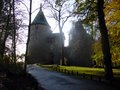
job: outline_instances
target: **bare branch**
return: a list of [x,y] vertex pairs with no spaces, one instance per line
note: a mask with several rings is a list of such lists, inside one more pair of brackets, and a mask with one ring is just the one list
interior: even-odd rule
[[64,26],[64,25],[66,22],[73,14],[72,14],[68,16],[67,15],[64,21],[63,19],[62,26],[62,30]]

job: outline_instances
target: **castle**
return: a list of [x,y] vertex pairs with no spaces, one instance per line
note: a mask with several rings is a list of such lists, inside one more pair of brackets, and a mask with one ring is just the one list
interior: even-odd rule
[[[43,64],[56,64],[60,65],[61,53],[62,46],[61,43],[62,42],[60,38],[60,33],[52,33],[52,32],[48,23],[41,8],[40,9],[38,13],[33,21],[30,26],[30,40],[28,46],[28,59],[27,63],[30,64],[34,64],[38,63]],[[69,47],[65,48],[64,52],[65,56],[67,59],[67,64],[65,65],[89,66],[91,65],[90,59],[91,61],[91,48],[92,40],[91,42],[90,37],[85,31],[80,20],[79,20],[75,23],[74,27],[71,32],[70,35],[71,36],[70,39]]]
[[46,19],[42,10],[42,9],[41,7],[38,13],[33,21],[30,26],[30,40],[28,46],[28,59],[27,63],[30,64],[38,63],[43,64],[60,64],[61,50],[61,46],[60,33],[52,33],[51,29]]

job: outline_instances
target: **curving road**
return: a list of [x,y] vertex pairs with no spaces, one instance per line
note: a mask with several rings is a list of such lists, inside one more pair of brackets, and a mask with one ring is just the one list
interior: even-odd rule
[[40,87],[41,86],[46,90],[119,90],[112,85],[111,86],[107,84],[100,82],[96,81],[88,80],[79,79],[68,76],[67,75],[56,72],[52,72],[45,69],[37,66],[35,65],[28,65],[27,69],[28,73],[32,74],[38,81],[40,83]]

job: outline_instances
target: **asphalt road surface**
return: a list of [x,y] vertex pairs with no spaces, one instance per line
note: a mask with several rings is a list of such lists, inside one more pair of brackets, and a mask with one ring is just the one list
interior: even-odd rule
[[52,71],[48,71],[47,69],[39,67],[35,65],[28,65],[27,69],[28,73],[32,74],[38,81],[40,85],[41,86],[46,90],[120,90],[120,89],[119,89],[113,85],[110,85],[103,82],[99,82],[94,80],[93,81],[91,80],[87,80],[75,78],[64,74],[53,71],[52,73]]

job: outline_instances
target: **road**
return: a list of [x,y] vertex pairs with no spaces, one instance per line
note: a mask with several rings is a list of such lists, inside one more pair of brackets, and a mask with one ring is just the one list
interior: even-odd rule
[[120,90],[118,89],[112,85],[109,85],[105,83],[96,81],[92,80],[94,81],[90,80],[79,79],[63,74],[53,71],[54,72],[50,71],[46,70],[48,69],[43,68],[33,65],[29,65],[27,68],[28,73],[32,74],[38,81],[40,83],[40,87],[41,86],[46,90]]

